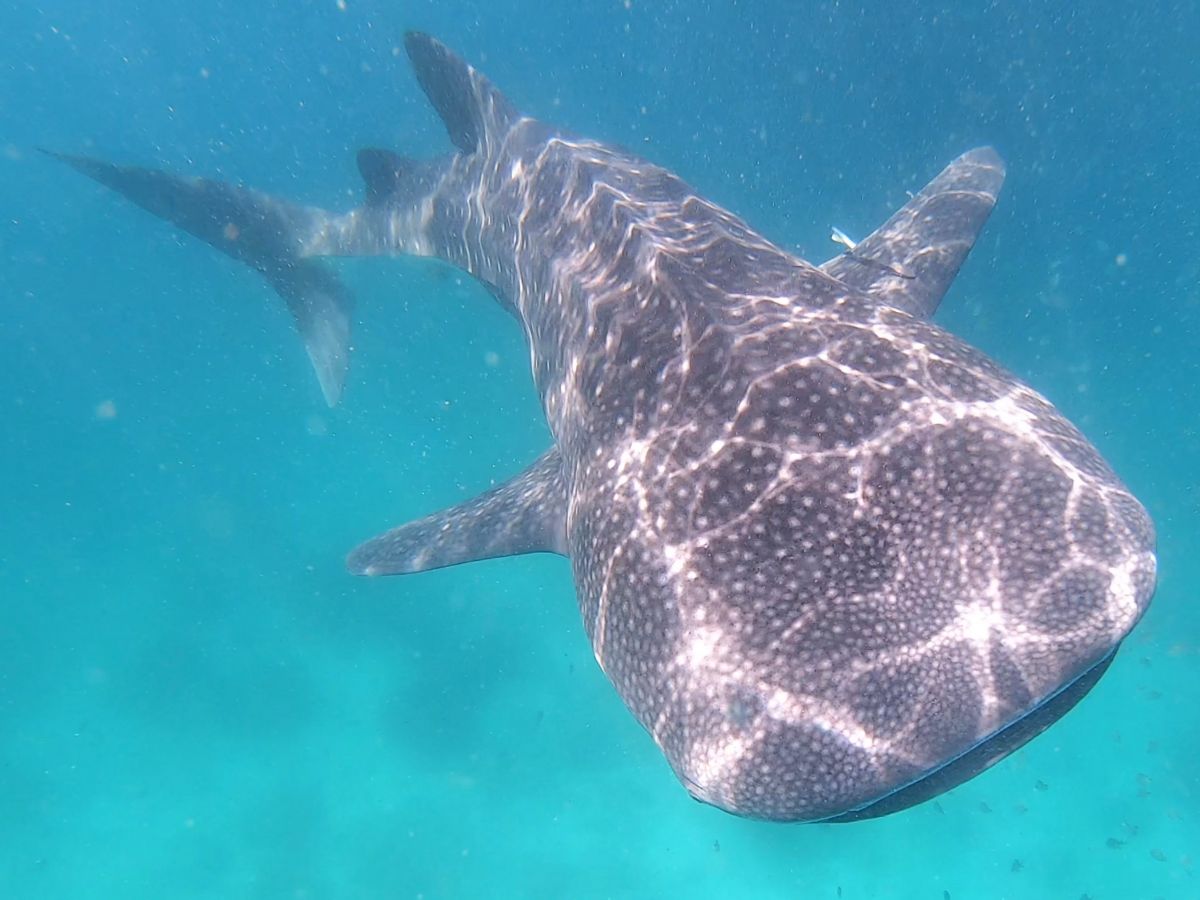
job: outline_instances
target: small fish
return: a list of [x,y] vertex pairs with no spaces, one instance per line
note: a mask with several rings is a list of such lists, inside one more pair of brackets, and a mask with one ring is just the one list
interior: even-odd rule
[[990,806],[987,802],[981,801],[979,804],[979,808],[981,812],[986,813],[990,813],[992,810]]
[[1019,802],[1014,805],[1014,811],[1019,815],[1023,815],[1028,812],[1028,806],[1023,803]]
[[1164,862],[1168,859],[1166,853],[1160,849],[1156,848],[1150,851],[1150,855],[1156,860],[1160,862]]
[[1140,798],[1150,796],[1150,786],[1152,781],[1151,777],[1143,773],[1137,773],[1137,779],[1138,789],[1137,796]]
[[1012,873],[1017,873],[1021,871],[1024,867],[1023,862],[1019,859],[1013,859],[1010,869]]
[[1048,791],[1049,787],[1047,783],[1039,779],[1035,784],[1035,788],[1039,791]]
[[1115,850],[1125,846],[1126,842],[1114,837],[1109,837],[1106,841],[1106,847]]
[[949,891],[944,889],[943,894],[943,900],[951,900],[951,895]]
[[[714,840],[712,845],[714,851],[719,853],[721,849],[720,845],[719,840]],[[839,889],[839,897],[840,895],[840,887]]]

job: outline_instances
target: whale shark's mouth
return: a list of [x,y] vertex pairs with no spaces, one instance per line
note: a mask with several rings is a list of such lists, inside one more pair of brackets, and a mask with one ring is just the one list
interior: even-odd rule
[[1000,761],[1045,730],[1078,703],[1095,685],[1111,664],[1119,644],[1097,663],[1023,716],[983,738],[959,755],[860,807],[816,821],[832,823],[845,823],[884,816],[924,802],[956,787]]

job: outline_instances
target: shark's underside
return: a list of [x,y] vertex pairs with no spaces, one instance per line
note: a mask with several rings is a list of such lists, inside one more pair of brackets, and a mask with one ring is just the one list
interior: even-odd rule
[[567,134],[520,114],[487,80],[434,40],[412,33],[405,42],[421,85],[446,124],[455,152],[442,160],[415,161],[378,149],[359,153],[367,201],[345,215],[292,205],[246,188],[68,156],[58,158],[261,272],[292,310],[328,402],[338,401],[349,357],[350,299],[320,255],[437,255],[479,278],[522,325],[554,445],[524,473],[472,501],[385,533],[351,553],[349,568],[365,575],[415,572],[482,558],[550,550],[570,557],[584,624],[598,661],[693,795],[737,814],[780,820],[844,821],[896,811],[947,789],[989,766],[1048,726],[1090,690],[1150,601],[1155,582],[1154,531],[1145,512],[1082,435],[1036,392],[930,320],[996,201],[1004,166],[987,147],[958,158],[871,236],[819,268],[780,250],[736,217],[699,197],[677,176],[612,146]]

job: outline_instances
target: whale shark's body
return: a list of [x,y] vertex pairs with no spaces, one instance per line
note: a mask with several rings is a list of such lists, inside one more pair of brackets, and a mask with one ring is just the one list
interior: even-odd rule
[[467,503],[384,534],[352,552],[348,566],[363,575],[413,572],[486,557],[550,550],[570,557],[586,632],[601,666],[693,796],[738,814],[777,820],[849,820],[891,812],[935,795],[989,766],[1052,723],[1092,687],[1150,601],[1155,582],[1154,531],[1145,512],[1082,435],[1032,389],[929,320],[995,202],[1004,167],[989,148],[958,158],[877,232],[820,268],[788,254],[663,169],[612,146],[575,137],[523,116],[477,72],[427,36],[411,34],[406,44],[420,83],[445,122],[457,152],[441,161],[416,162],[376,149],[360,153],[367,203],[344,216],[293,206],[240,187],[69,157],[70,164],[262,272],[290,305],[329,402],[338,399],[348,358],[349,298],[318,256],[412,254],[439,256],[482,280],[523,327],[553,446],[523,474]]

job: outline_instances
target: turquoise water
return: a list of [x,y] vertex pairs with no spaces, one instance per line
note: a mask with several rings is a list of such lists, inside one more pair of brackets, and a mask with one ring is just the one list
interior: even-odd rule
[[[0,423],[0,898],[784,897],[789,898],[1187,898],[1200,896],[1194,858],[1200,851],[1200,617],[1194,604],[1200,524],[1200,263],[1194,211],[1200,203],[1198,4],[1085,4],[1074,14],[1024,2],[965,12],[958,4],[509,2],[182,4],[4,4],[0,34]],[[865,235],[958,152],[993,142],[1010,165],[1002,200],[938,319],[1025,377],[1081,426],[1150,509],[1159,528],[1161,585],[1154,605],[1093,694],[1039,740],[940,800],[882,820],[844,826],[782,826],[739,820],[691,801],[591,659],[564,561],[540,556],[489,562],[404,579],[358,580],[343,573],[342,553],[382,528],[462,499],[523,467],[547,442],[517,329],[477,286],[432,263],[370,260],[337,264],[359,299],[356,354],[344,405],[326,411],[284,309],[253,274],[32,152],[40,146],[234,179],[310,203],[348,207],[360,191],[352,153],[363,144],[439,153],[445,137],[396,48],[404,28],[429,30],[476,62],[525,110],[664,162],[781,243],[817,260],[833,254],[828,225]]]

